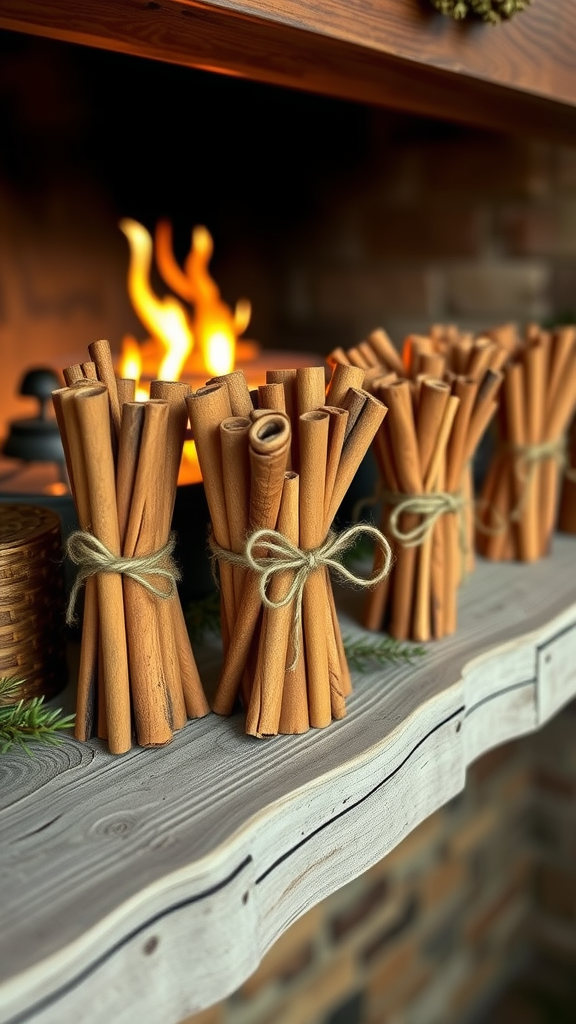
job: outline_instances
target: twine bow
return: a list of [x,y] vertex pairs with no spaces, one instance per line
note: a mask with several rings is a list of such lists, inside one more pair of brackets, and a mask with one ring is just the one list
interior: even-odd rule
[[[361,588],[368,588],[376,585],[388,576],[392,565],[393,555],[389,543],[379,530],[367,524],[357,524],[337,534],[330,531],[324,543],[315,549],[303,550],[274,529],[259,529],[248,537],[243,554],[239,554],[223,548],[211,537],[209,541],[212,551],[216,558],[252,570],[259,578],[259,590],[262,603],[267,609],[280,609],[294,603],[294,613],[292,626],[294,657],[289,669],[293,670],[297,664],[300,652],[300,619],[305,585],[310,573],[322,568],[331,569],[345,582]],[[366,535],[374,538],[383,555],[383,566],[368,578],[358,576],[347,568],[341,561],[342,555],[351,548],[359,535]],[[284,596],[278,599],[271,599],[268,594],[268,587],[275,574],[293,572],[293,577]],[[255,549],[265,547],[268,553],[262,556],[255,554]]]
[[[79,530],[71,534],[66,545],[66,553],[73,563],[80,566],[70,594],[66,616],[68,626],[75,621],[75,607],[79,591],[89,577],[99,573],[111,573],[123,575],[137,582],[152,595],[163,600],[172,598],[176,591],[176,583],[180,578],[180,573],[172,557],[176,541],[175,535],[171,534],[167,543],[161,549],[147,555],[131,557],[114,556],[99,539],[88,531]],[[150,577],[159,577],[167,582],[165,587],[158,587],[151,582]]]

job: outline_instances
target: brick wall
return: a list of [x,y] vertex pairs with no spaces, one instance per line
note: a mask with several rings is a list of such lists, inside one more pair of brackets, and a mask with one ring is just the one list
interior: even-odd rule
[[[465,791],[411,833],[389,856],[306,914],[274,945],[250,979],[230,999],[189,1019],[185,1024],[457,1024],[474,1020],[493,1021],[492,1001],[533,961],[567,964],[573,975],[576,964],[576,705],[571,706],[538,734],[493,750],[469,768]],[[505,1024],[526,1024],[534,1018],[509,1014]]]
[[539,320],[576,317],[576,149],[539,142],[413,122],[388,124],[377,111],[373,121],[373,141],[364,167],[325,198],[323,213],[292,238],[292,256],[285,274],[284,328],[288,335],[300,329],[336,344],[362,339],[367,331],[380,323],[398,342],[410,331],[420,331],[434,321],[454,321],[473,330],[504,319]]

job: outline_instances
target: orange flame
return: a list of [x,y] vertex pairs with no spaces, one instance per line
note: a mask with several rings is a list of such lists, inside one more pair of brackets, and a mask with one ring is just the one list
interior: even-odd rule
[[[139,380],[143,370],[160,380],[178,380],[186,368],[205,378],[229,373],[234,366],[237,339],[247,327],[251,317],[251,306],[248,300],[238,300],[234,311],[221,299],[219,288],[207,269],[213,252],[213,240],[207,229],[201,226],[193,228],[190,251],[181,269],[174,256],[171,224],[165,221],[157,223],[154,251],[159,272],[170,289],[194,308],[189,313],[181,301],[172,294],[160,299],[154,292],[150,281],[154,245],[148,231],[136,221],[124,219],[119,224],[129,243],[128,292],[136,313],[151,337],[141,345],[131,336],[124,337],[119,362],[119,375]],[[181,471],[188,481],[201,479],[194,444],[190,442],[185,445]],[[137,388],[137,400],[148,397],[142,388]]]
[[193,344],[193,337],[186,313],[181,303],[171,295],[160,300],[154,293],[149,281],[152,259],[152,238],[143,226],[132,220],[125,219],[120,222],[120,227],[130,243],[130,262],[128,272],[128,292],[136,313],[153,338],[157,339],[164,347],[165,353],[158,370],[158,378],[166,380],[179,379],[184,364]]
[[137,381],[136,391],[136,401],[146,401],[149,396],[147,390],[139,384],[142,373],[142,350],[136,339],[130,335],[126,335],[123,340],[121,352],[118,363],[118,376],[135,380]]
[[138,381],[142,372],[142,356],[140,346],[133,336],[128,335],[123,338],[122,350],[119,365],[119,376],[126,378],[134,379]]

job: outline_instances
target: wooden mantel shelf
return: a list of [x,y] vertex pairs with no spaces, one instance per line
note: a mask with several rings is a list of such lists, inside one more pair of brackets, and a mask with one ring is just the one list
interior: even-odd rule
[[243,0],[15,0],[0,0],[0,27],[80,43],[292,87],[498,129],[541,134],[573,140],[576,123],[576,5],[573,0],[534,0],[529,8],[509,22],[494,27],[478,22],[455,23],[434,11],[428,0]]
[[[537,728],[576,694],[576,541],[557,536],[553,556],[532,566],[481,563],[461,592],[459,632],[430,647],[419,662],[357,677],[347,719],[303,736],[257,741],[243,736],[240,715],[226,721],[212,715],[183,729],[169,747],[112,757],[97,740],[85,745],[68,739],[58,748],[39,749],[33,759],[19,751],[0,757],[2,821],[0,848],[2,927],[0,933],[0,1021],[4,1024],[96,1024],[107,1019],[119,1024],[173,1024],[237,988],[256,967],[265,951],[301,913],[382,858],[415,826],[464,787],[466,766],[487,749]],[[345,629],[360,632],[353,620],[343,613]],[[215,665],[216,649],[205,656]]]

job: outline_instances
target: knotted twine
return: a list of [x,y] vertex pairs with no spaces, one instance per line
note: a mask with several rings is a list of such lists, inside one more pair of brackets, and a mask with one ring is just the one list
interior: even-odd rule
[[[380,500],[395,506],[388,523],[389,533],[405,548],[421,546],[442,515],[453,513],[459,515],[460,548],[463,559],[467,553],[467,540],[464,510],[472,503],[478,511],[482,503],[478,501],[474,503],[467,501],[461,493],[437,492],[410,494],[380,488],[371,499],[362,499],[354,508],[374,504]],[[476,518],[476,527],[485,534],[498,534],[507,528],[510,523],[518,521],[521,517],[531,481],[538,464],[552,457],[558,462],[560,469],[564,468],[566,478],[576,482],[576,469],[566,468],[566,438],[563,436],[555,440],[530,444],[503,446],[503,450],[515,456],[515,473],[524,487],[515,507],[506,518],[494,507],[491,512],[499,519],[498,526],[491,527]],[[404,513],[419,516],[420,522],[409,530],[401,530],[400,518]]]
[[[450,513],[459,513],[461,517],[467,503],[460,493],[436,492],[406,495],[401,492],[393,492],[385,491],[384,496],[385,502],[396,505],[389,519],[389,528],[391,535],[406,548],[416,547],[422,545],[438,520],[444,515]],[[400,516],[407,513],[421,517],[421,521],[413,528],[406,531],[401,529],[399,523]]]
[[560,470],[564,468],[567,462],[567,448],[566,437],[563,435],[557,439],[541,442],[516,445],[512,444],[504,446],[504,450],[510,452],[515,458],[515,470],[518,477],[527,488],[538,463],[542,462],[548,459],[553,459],[558,462]]
[[503,444],[497,453],[510,454],[514,460],[514,473],[522,488],[519,498],[507,517],[486,500],[479,500],[476,504],[476,508],[487,507],[493,517],[498,520],[497,525],[491,527],[476,518],[477,530],[489,536],[495,536],[507,529],[510,524],[518,523],[521,519],[529,492],[531,482],[538,464],[553,458],[558,464],[559,469],[568,480],[576,480],[576,471],[567,467],[567,444],[565,434],[560,437],[551,441],[521,444]]
[[[180,572],[172,557],[176,541],[176,534],[171,534],[166,544],[155,552],[141,556],[126,557],[113,555],[99,539],[88,531],[78,530],[71,534],[66,544],[66,553],[73,563],[80,566],[70,594],[66,616],[68,626],[75,621],[75,607],[79,592],[89,577],[101,573],[116,573],[131,579],[138,583],[152,595],[162,600],[172,599],[176,592],[176,583],[180,578]],[[154,585],[149,577],[159,577],[167,582],[163,588]]]
[[[211,534],[209,538],[209,545],[215,558],[252,571],[259,577],[259,592],[263,606],[271,610],[284,608],[294,602],[294,612],[292,626],[292,635],[294,658],[287,671],[294,671],[300,655],[300,620],[305,584],[311,573],[321,568],[332,569],[342,581],[361,588],[369,588],[375,586],[387,577],[392,567],[393,553],[387,540],[379,530],[369,524],[357,524],[339,533],[329,532],[323,544],[316,548],[308,550],[301,549],[282,534],[274,529],[259,529],[249,536],[243,552],[239,554],[220,546]],[[360,535],[372,536],[383,553],[384,559],[382,567],[368,578],[358,576],[346,567],[341,560],[342,555],[351,548]],[[283,598],[271,599],[267,591],[268,585],[276,574],[289,572],[295,574]],[[267,549],[267,555],[259,556],[254,552],[259,546]]]

